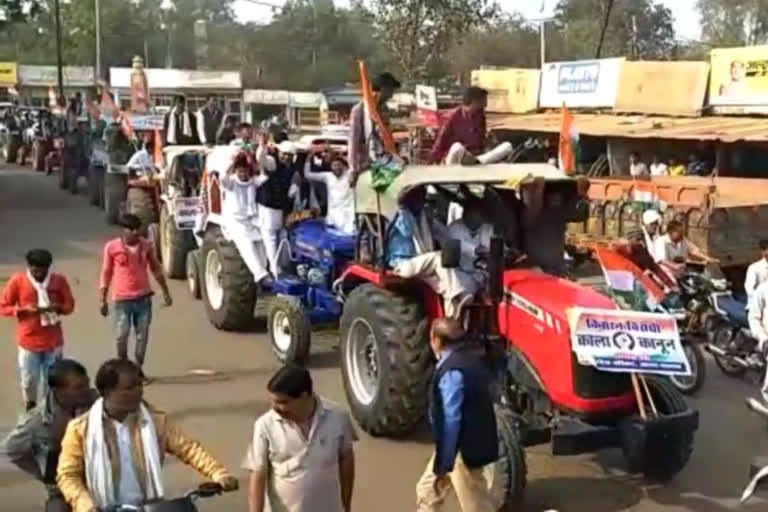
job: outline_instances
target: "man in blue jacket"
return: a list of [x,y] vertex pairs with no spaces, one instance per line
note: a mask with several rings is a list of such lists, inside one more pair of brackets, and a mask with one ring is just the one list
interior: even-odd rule
[[481,346],[465,341],[465,333],[458,321],[451,319],[438,319],[432,324],[431,345],[438,360],[431,388],[431,403],[430,412],[435,443],[435,452],[417,486],[417,512],[435,512],[440,510],[449,492],[453,489],[463,512],[496,512],[493,498],[483,472],[484,467],[497,461],[499,455],[496,424],[490,387],[491,374]]

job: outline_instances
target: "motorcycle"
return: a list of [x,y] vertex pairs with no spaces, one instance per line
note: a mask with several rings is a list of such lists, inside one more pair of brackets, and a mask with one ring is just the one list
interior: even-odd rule
[[151,500],[139,505],[115,505],[107,507],[103,512],[197,512],[198,508],[195,504],[200,498],[208,498],[220,495],[223,491],[221,486],[216,483],[203,483],[196,489],[187,493],[182,497],[171,499],[161,499]]
[[[750,480],[744,490],[740,499],[742,504],[749,500],[757,489],[761,482],[768,474],[768,457],[764,456],[754,456],[751,462],[749,474]],[[746,401],[747,408],[765,419],[768,419],[768,408],[761,402],[753,398],[748,398]]]
[[718,315],[717,320],[710,330],[711,336],[706,348],[713,356],[716,364],[724,374],[734,377],[741,377],[748,371],[754,372],[762,377],[766,367],[765,357],[758,347],[758,341],[752,334],[750,330],[746,308],[746,302],[733,296],[732,292],[724,288],[711,294],[710,302],[714,310]]

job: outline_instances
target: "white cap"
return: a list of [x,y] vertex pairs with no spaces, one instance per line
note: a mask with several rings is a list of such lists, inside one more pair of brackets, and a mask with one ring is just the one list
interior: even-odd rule
[[662,220],[661,216],[657,210],[650,209],[643,212],[642,218],[642,222],[644,226],[648,226],[652,224],[660,222]]
[[287,140],[281,142],[278,146],[278,150],[280,153],[293,154],[297,153],[297,146],[292,142]]

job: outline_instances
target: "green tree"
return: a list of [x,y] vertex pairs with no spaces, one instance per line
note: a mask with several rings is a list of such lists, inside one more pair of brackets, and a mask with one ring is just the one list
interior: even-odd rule
[[470,72],[481,65],[505,67],[538,68],[540,63],[539,40],[539,34],[535,27],[525,23],[519,16],[506,16],[485,27],[472,30],[465,37],[455,40],[448,52],[447,64],[448,72],[455,76],[459,76],[465,81],[468,77]]
[[[643,59],[666,59],[672,56],[675,46],[674,20],[671,11],[660,3],[653,0],[615,0],[611,11],[602,52],[602,57],[625,56]],[[555,23],[556,30],[551,47],[552,53],[548,60],[595,58],[605,14],[608,4],[608,0],[560,0],[555,10]]]
[[41,9],[41,2],[38,0],[0,0],[0,31],[6,30],[8,26],[13,23],[23,23],[34,19],[39,13]]
[[765,43],[768,38],[768,0],[697,0],[697,7],[700,17],[702,29],[702,39],[712,45],[721,47],[751,45]]
[[445,68],[445,57],[453,42],[463,38],[474,29],[485,25],[499,14],[498,5],[491,0],[372,0],[372,5],[380,43],[386,48],[401,75],[408,84],[432,77],[440,70]]

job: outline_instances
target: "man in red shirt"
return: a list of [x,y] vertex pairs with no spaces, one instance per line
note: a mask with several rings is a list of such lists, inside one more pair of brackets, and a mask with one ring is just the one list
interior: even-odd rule
[[430,157],[431,163],[436,164],[442,163],[455,143],[460,143],[466,151],[472,155],[478,155],[484,152],[486,139],[486,120],[485,109],[487,105],[488,92],[480,87],[468,87],[463,96],[463,105],[455,109],[449,116],[441,128],[433,146]]
[[143,367],[148,343],[149,329],[152,317],[152,290],[149,277],[150,269],[162,290],[165,306],[171,306],[172,300],[165,279],[151,243],[140,236],[141,220],[134,215],[126,214],[121,217],[120,224],[124,229],[122,237],[111,240],[105,245],[100,281],[100,313],[106,317],[109,311],[107,299],[108,289],[112,287],[118,358],[127,359],[127,348],[131,327],[133,326],[136,340],[135,349],[135,358],[138,366]]
[[[60,316],[72,314],[74,307],[74,300],[68,283],[64,276],[50,271],[52,256],[50,252],[44,249],[35,249],[27,252],[26,259],[28,268],[26,272],[14,274],[6,285],[0,298],[0,315],[17,318],[16,340],[18,345],[18,360],[22,392],[27,411],[35,407],[40,396],[45,396],[47,392],[47,376],[50,369],[56,361],[62,357],[63,336]],[[37,389],[42,380],[42,390]]]

